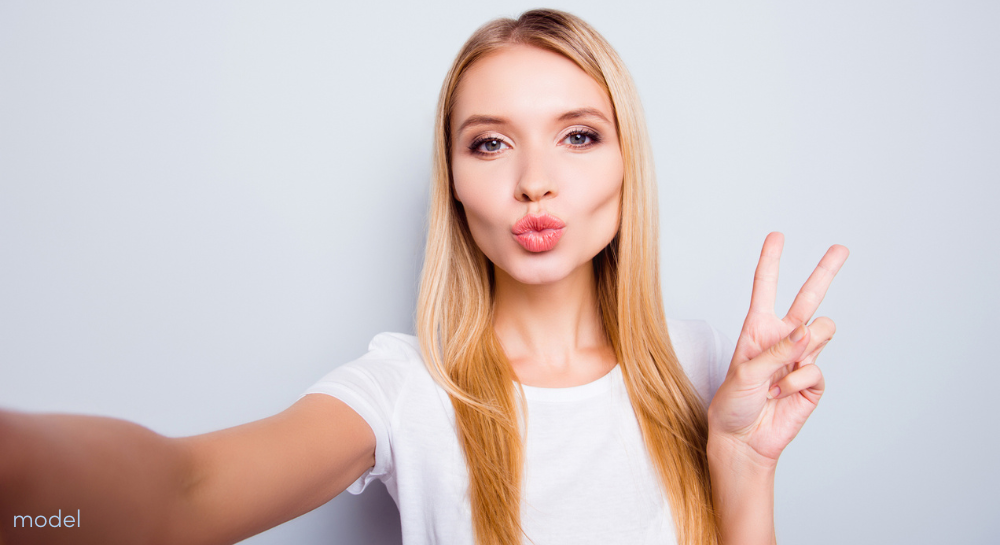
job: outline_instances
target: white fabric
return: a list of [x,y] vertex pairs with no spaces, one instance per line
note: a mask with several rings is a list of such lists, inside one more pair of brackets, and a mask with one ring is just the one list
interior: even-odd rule
[[[624,385],[619,366],[595,382],[568,388],[524,387],[528,408],[522,524],[526,535],[535,545],[667,544],[676,542],[669,508],[661,492]],[[368,422],[376,437],[375,465],[347,489],[357,495],[374,479],[382,480],[399,508],[404,545],[473,543],[467,473],[454,425],[454,412],[446,392],[434,382],[423,363],[415,336],[384,332],[373,339],[366,355],[331,372],[302,394],[321,393],[340,398]],[[704,321],[669,321],[668,326],[675,353],[706,405],[725,377],[733,346]]]

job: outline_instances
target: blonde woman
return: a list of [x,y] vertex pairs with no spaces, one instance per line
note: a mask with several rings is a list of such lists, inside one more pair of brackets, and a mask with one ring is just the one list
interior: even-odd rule
[[[777,458],[815,407],[825,386],[814,360],[835,331],[829,318],[811,319],[848,251],[832,246],[781,320],[773,312],[782,235],[767,236],[755,278],[750,310],[735,349],[705,323],[665,321],[659,289],[656,197],[648,142],[637,94],[621,59],[596,31],[574,16],[557,11],[537,10],[484,25],[464,45],[443,85],[438,108],[429,231],[417,312],[417,337],[385,333],[372,340],[369,353],[325,376],[286,411],[264,420],[200,436],[171,439],[124,421],[79,416],[0,413],[0,536],[4,543],[233,543],[309,511],[347,489],[357,493],[375,478],[384,482],[400,509],[404,544],[617,543],[773,543],[773,483]],[[71,531],[11,528],[13,511],[76,504],[88,517]]]

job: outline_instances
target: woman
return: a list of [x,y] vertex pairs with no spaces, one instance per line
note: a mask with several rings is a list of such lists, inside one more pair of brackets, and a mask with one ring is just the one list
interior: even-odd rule
[[[61,531],[68,543],[228,543],[250,536],[315,508],[349,487],[355,492],[375,477],[384,480],[400,508],[405,543],[665,543],[773,543],[773,479],[777,458],[818,402],[824,383],[814,360],[833,334],[833,322],[822,317],[807,325],[848,251],[832,246],[783,319],[772,313],[782,236],[768,235],[757,271],[749,313],[732,358],[714,331],[702,324],[665,321],[659,292],[655,197],[648,144],[637,95],[619,57],[597,33],[577,18],[557,11],[538,10],[487,24],[469,39],[445,80],[439,104],[430,226],[417,315],[418,338],[386,333],[373,340],[369,354],[332,372],[283,413],[254,423],[194,437],[170,439],[123,421],[76,416],[0,414],[2,518],[52,505],[80,505],[88,520]],[[51,534],[2,526],[5,543],[55,542]]]

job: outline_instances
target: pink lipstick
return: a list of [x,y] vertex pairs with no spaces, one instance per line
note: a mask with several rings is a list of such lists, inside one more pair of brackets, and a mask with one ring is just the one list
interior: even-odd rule
[[542,252],[550,250],[555,247],[563,232],[565,225],[561,220],[544,213],[537,215],[526,215],[517,221],[512,228],[512,233],[517,241],[529,252]]

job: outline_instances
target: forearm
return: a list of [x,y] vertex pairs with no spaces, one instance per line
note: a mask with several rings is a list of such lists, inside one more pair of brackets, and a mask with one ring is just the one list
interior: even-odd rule
[[[186,464],[183,454],[173,441],[138,425],[117,419],[76,415],[19,413],[0,411],[0,541],[9,545],[20,543],[151,543],[166,535],[172,511],[185,488]],[[72,517],[60,528],[25,526],[25,518],[14,528],[15,517],[51,517],[60,513]]]
[[754,454],[745,452],[731,442],[710,435],[708,446],[708,458],[715,506],[724,545],[772,545],[776,542],[774,527],[774,484],[775,466],[773,462],[762,458],[756,459]]

